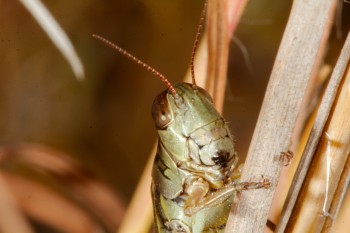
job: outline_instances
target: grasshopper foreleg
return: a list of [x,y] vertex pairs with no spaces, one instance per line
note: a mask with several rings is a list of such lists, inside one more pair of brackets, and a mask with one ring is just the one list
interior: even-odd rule
[[[204,198],[198,199],[200,195],[194,196],[189,195],[188,199],[195,200],[197,201],[190,201],[191,205],[185,205],[184,209],[184,213],[188,216],[192,216],[193,215],[204,208],[215,206],[221,203],[236,193],[240,192],[244,190],[252,189],[269,188],[271,184],[269,180],[262,177],[262,180],[259,182],[247,182],[233,183],[229,184],[222,188],[212,192],[208,192]],[[192,191],[193,194],[200,192],[201,191]],[[195,189],[197,188],[192,187]]]

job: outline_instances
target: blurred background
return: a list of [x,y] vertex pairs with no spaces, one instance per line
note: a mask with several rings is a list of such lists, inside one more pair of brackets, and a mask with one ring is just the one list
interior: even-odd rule
[[[149,72],[92,38],[92,33],[106,37],[161,72],[173,83],[181,82],[189,66],[191,52],[203,1],[173,0],[164,1],[160,0],[99,1],[95,0],[55,1],[42,1],[47,7],[71,39],[84,65],[86,75],[84,81],[77,81],[69,65],[37,23],[19,1],[9,0],[0,0],[0,142],[1,148],[17,148],[25,143],[36,148],[43,146],[54,154],[62,154],[75,160],[98,180],[108,186],[121,206],[126,206],[130,199],[156,139],[156,134],[151,117],[150,110],[154,97],[164,89],[164,85]],[[237,151],[243,161],[248,148],[267,83],[290,10],[292,1],[283,1],[251,0],[248,4],[236,33],[236,42],[231,43],[230,59],[224,116],[229,123],[237,143]],[[326,61],[332,65],[336,60],[350,25],[350,4],[344,3],[339,11],[330,42]],[[23,171],[23,167],[3,162],[0,158],[0,169],[8,173],[26,175],[28,171]],[[44,227],[39,224],[34,232],[60,232]]]

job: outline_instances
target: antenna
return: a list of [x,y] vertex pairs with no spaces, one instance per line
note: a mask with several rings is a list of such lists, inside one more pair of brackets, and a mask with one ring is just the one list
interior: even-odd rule
[[199,41],[203,27],[203,23],[205,18],[208,1],[209,0],[205,0],[205,1],[202,12],[196,36],[192,52],[191,59],[191,70],[192,82],[193,86],[195,89],[197,88],[196,85],[194,69],[194,59],[197,49]]
[[125,50],[116,45],[110,41],[98,35],[93,34],[92,36],[97,39],[104,43],[108,46],[114,49],[120,53],[133,61],[137,64],[141,66],[151,72],[163,82],[168,88],[170,92],[171,92],[175,99],[179,99],[179,96],[176,91],[172,84],[166,79],[164,75],[163,75],[158,71],[129,53]]

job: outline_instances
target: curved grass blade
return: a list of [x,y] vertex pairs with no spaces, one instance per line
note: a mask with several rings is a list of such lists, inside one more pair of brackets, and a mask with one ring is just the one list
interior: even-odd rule
[[42,3],[40,0],[19,0],[23,5],[31,14],[42,28],[58,49],[66,59],[70,65],[75,75],[78,80],[82,80],[84,77],[84,68],[71,42],[66,34],[48,10]]

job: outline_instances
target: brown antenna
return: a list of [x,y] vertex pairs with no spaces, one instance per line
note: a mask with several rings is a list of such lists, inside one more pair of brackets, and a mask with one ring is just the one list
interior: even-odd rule
[[196,36],[193,48],[191,58],[191,69],[192,83],[194,88],[196,89],[196,85],[194,69],[194,60],[198,45],[201,34],[203,27],[203,23],[205,18],[207,6],[207,0],[205,0],[204,6],[202,12]]
[[141,66],[151,72],[163,82],[168,88],[170,92],[171,92],[175,99],[177,99],[180,97],[179,96],[176,91],[172,84],[166,79],[164,75],[163,75],[155,69],[150,66],[137,58],[123,49],[116,45],[110,41],[98,35],[93,34],[92,36],[97,39],[101,41],[110,47],[114,49],[133,61],[137,64]]

